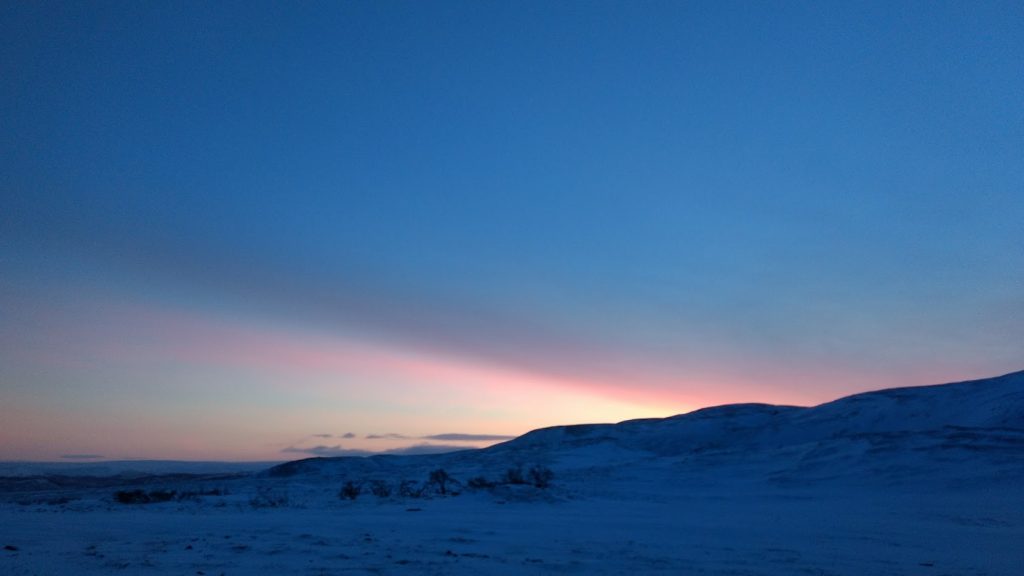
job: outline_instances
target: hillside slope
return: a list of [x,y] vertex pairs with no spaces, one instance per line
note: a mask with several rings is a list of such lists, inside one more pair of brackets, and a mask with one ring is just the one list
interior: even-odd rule
[[890,481],[924,476],[948,480],[976,478],[1024,478],[1024,371],[998,377],[950,384],[890,389],[853,395],[813,407],[737,404],[707,408],[668,418],[624,421],[620,423],[558,426],[536,430],[515,439],[485,449],[418,457],[382,456],[366,458],[317,458],[288,463],[270,469],[269,476],[313,476],[392,475],[439,465],[467,474],[490,474],[512,464],[542,463],[563,474],[592,473],[626,467],[671,468],[676,475],[714,474],[778,482],[849,478]]

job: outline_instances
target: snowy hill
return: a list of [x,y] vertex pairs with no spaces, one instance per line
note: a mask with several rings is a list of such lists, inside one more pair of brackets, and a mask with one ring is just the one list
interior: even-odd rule
[[537,430],[492,449],[511,449],[540,446],[558,449],[601,442],[612,442],[625,447],[649,451],[662,455],[680,455],[688,452],[742,446],[782,446],[863,434],[900,433],[921,433],[959,428],[1024,430],[1024,371],[994,378],[950,384],[890,389],[854,395],[811,408],[757,404],[738,404],[713,407],[663,419],[632,420],[612,425],[559,426]]
[[1024,561],[1024,374],[1020,372],[985,380],[857,394],[811,408],[745,404],[712,407],[669,418],[545,428],[489,448],[433,455],[314,458],[281,464],[257,473],[120,475],[101,478],[53,476],[8,478],[0,483],[0,574],[348,574],[744,574],[754,576],[802,574],[911,576],[933,574],[1019,576]]
[[889,389],[850,396],[814,407],[777,406],[762,404],[738,404],[713,407],[662,419],[631,420],[619,423],[560,426],[540,429],[486,449],[420,457],[378,456],[367,458],[315,458],[288,463],[269,469],[270,476],[374,476],[443,465],[466,474],[491,474],[504,465],[542,463],[564,474],[579,471],[687,463],[680,472],[686,474],[710,474],[735,467],[747,467],[746,479],[782,481],[798,477],[805,481],[845,477],[891,481],[916,474],[948,479],[982,476],[1015,477],[1024,467],[1024,371],[1000,377],[942,385]]

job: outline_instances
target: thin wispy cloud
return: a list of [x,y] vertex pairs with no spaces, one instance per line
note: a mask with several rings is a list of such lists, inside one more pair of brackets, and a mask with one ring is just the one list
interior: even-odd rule
[[374,454],[374,452],[356,449],[348,449],[344,448],[340,445],[326,446],[328,445],[320,445],[311,447],[289,447],[282,449],[282,453],[295,453],[306,454],[314,456],[325,457],[356,456],[368,456]]
[[440,434],[431,435],[420,437],[423,439],[434,440],[467,442],[480,441],[496,441],[513,439],[516,436],[505,435],[483,434],[461,433],[444,433]]
[[419,436],[412,436],[396,433],[379,433],[366,435],[364,439],[373,440],[434,440],[464,442],[493,441],[509,440],[516,436],[489,434],[459,433],[447,433]]
[[465,450],[470,449],[464,446],[437,444],[430,444],[424,443],[406,447],[388,450],[383,452],[384,454],[405,455],[438,454]]
[[[463,433],[452,432],[420,436],[415,436],[398,433],[375,433],[362,436],[364,440],[405,440],[409,441],[420,440],[426,441],[410,445],[380,450],[370,450],[358,448],[348,448],[340,444],[318,444],[311,446],[302,446],[305,442],[299,441],[281,450],[284,454],[299,454],[318,457],[359,457],[377,455],[410,455],[443,453],[476,448],[457,443],[470,442],[485,442],[507,440],[515,437],[507,435]],[[361,438],[356,433],[348,432],[343,434],[322,433],[309,435],[306,439],[328,439],[333,438],[352,439]],[[430,442],[439,441],[444,443]]]
[[319,457],[361,457],[377,455],[416,455],[445,453],[471,449],[461,445],[420,443],[415,445],[379,451],[370,451],[358,449],[347,449],[340,445],[321,445],[310,447],[296,447],[292,446],[282,449],[282,453],[295,454],[302,454]]

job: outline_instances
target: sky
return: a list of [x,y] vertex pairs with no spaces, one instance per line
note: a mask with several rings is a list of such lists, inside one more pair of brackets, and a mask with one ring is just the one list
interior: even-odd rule
[[173,2],[4,2],[0,19],[0,460],[130,459],[283,460],[315,455],[419,452],[486,445],[542,426],[674,415],[710,405],[743,402],[813,405],[860,391],[994,376],[1024,368],[1024,9],[1020,2]]

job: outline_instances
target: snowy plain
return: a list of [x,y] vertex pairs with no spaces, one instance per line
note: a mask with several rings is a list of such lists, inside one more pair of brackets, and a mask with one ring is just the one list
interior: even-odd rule
[[[490,448],[438,455],[307,459],[256,471],[79,479],[42,475],[0,479],[0,574],[176,574],[189,575],[300,574],[619,574],[1024,575],[1024,371],[997,378],[948,385],[895,389],[856,395],[812,408],[744,404],[710,408],[671,418],[542,429]],[[509,481],[509,469],[554,471],[549,487]],[[173,494],[163,502],[121,503],[115,493]],[[427,478],[438,468],[450,475],[444,494]],[[347,481],[363,489],[354,500],[338,496]],[[385,497],[369,493],[375,482],[393,492]],[[398,495],[401,480],[414,492],[419,496]]]

